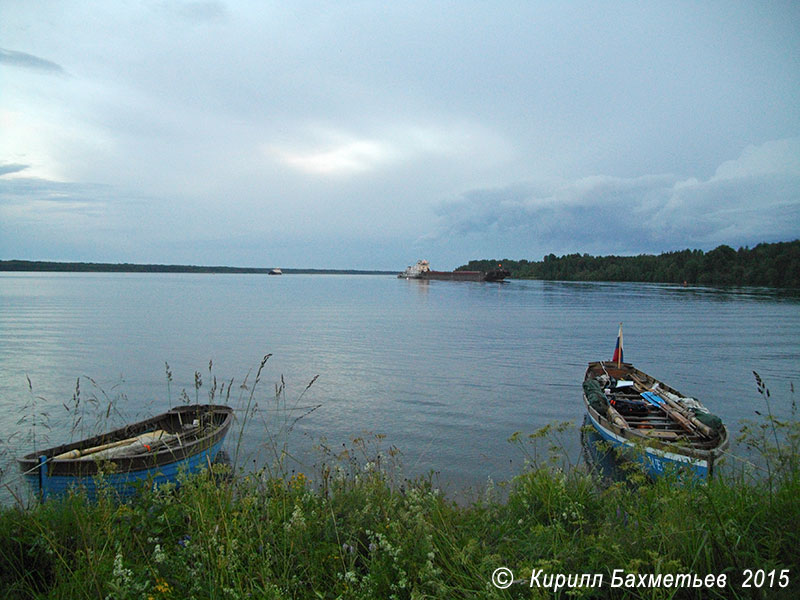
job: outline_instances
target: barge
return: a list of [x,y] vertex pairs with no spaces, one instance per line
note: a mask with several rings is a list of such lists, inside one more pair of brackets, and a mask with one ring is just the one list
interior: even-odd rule
[[463,281],[475,281],[479,282],[486,281],[500,281],[510,276],[510,272],[499,264],[497,269],[489,271],[435,271],[430,269],[429,261],[425,260],[419,260],[415,265],[407,267],[402,273],[398,274],[398,278],[407,279],[434,280]]

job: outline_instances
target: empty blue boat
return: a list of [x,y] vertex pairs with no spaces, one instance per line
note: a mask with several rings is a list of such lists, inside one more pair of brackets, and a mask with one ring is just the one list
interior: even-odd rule
[[100,488],[107,488],[121,498],[130,497],[142,484],[155,485],[177,481],[179,474],[196,472],[210,464],[220,450],[233,420],[233,409],[222,405],[184,405],[146,420],[106,433],[76,442],[29,454],[17,461],[26,479],[43,499],[64,494],[71,488],[84,488],[89,498],[95,498]]

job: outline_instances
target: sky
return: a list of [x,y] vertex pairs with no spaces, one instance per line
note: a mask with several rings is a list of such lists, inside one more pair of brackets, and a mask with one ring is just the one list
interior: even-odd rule
[[795,1],[511,2],[376,2],[167,1],[113,2],[0,0],[0,259],[397,270],[424,258],[441,270],[481,258],[541,260],[547,253],[652,254],[688,248],[709,250],[723,243],[735,247],[800,238],[800,3]]

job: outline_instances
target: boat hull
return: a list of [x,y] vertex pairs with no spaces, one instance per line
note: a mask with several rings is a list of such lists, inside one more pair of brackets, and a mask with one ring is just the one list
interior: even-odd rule
[[[181,475],[195,473],[209,466],[220,450],[232,422],[232,409],[226,406],[214,405],[198,405],[179,407],[156,417],[89,439],[29,454],[18,461],[25,478],[43,499],[65,495],[71,489],[83,489],[90,499],[95,499],[103,489],[123,499],[131,496],[143,485],[156,486],[168,483],[178,483]],[[204,420],[205,432],[201,435],[176,447],[169,447],[143,455],[125,456],[103,460],[55,458],[64,453],[115,442],[158,428],[177,431],[186,423],[191,423],[195,418]]]
[[478,271],[452,271],[448,272],[438,271],[426,271],[412,274],[404,273],[399,274],[398,278],[426,280],[464,281],[487,282],[501,281],[511,274],[506,270],[496,270],[488,272]]
[[78,477],[67,475],[49,475],[47,471],[48,463],[44,461],[43,466],[34,474],[26,475],[26,479],[31,486],[39,492],[42,500],[65,495],[71,490],[84,490],[89,499],[94,500],[102,490],[110,491],[119,498],[128,498],[137,492],[141,484],[156,487],[168,483],[177,483],[181,475],[199,472],[211,464],[224,443],[220,441],[219,443],[190,457],[164,465],[123,473],[100,474],[90,477]]
[[457,281],[485,281],[485,273],[478,271],[454,271],[450,272],[434,271],[429,271],[422,274],[422,279]]
[[709,477],[709,459],[695,458],[662,449],[650,447],[641,442],[627,439],[616,433],[610,428],[604,427],[590,411],[587,415],[590,424],[604,442],[608,443],[614,455],[639,464],[647,476],[653,479],[662,477],[668,473],[682,474],[688,471],[694,479],[705,480]]
[[[672,388],[626,363],[621,364],[597,362],[589,365],[584,382],[594,378],[600,370],[617,378],[630,378],[639,385],[642,398],[641,405],[634,410],[628,405],[627,421],[624,405],[620,400],[616,400],[615,408],[599,407],[608,412],[601,412],[596,402],[590,401],[585,386],[583,396],[588,422],[595,431],[612,450],[614,455],[639,464],[647,476],[654,479],[673,473],[682,478],[704,481],[711,476],[716,462],[728,446],[728,433],[725,427],[704,436],[698,431],[692,432],[691,415],[682,418],[670,415],[680,411],[649,406],[647,398],[654,395],[652,390],[659,390],[683,401],[688,399]],[[685,431],[677,432],[658,429],[668,420],[668,425],[677,430],[682,420]]]

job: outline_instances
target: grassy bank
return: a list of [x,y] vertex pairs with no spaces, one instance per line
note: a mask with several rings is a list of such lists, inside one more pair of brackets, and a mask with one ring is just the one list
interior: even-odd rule
[[[763,458],[764,471],[742,462],[707,485],[681,486],[671,481],[602,484],[588,469],[562,469],[548,450],[551,430],[512,438],[531,460],[515,478],[465,506],[441,495],[429,478],[406,482],[395,468],[393,451],[383,452],[376,440],[357,439],[340,453],[329,453],[315,473],[292,474],[272,469],[234,476],[229,467],[217,465],[209,472],[182,480],[180,488],[143,489],[135,500],[123,505],[108,497],[89,504],[80,494],[27,508],[9,507],[0,511],[0,589],[4,598],[366,598],[529,598],[552,597],[709,598],[795,598],[800,590],[800,437],[797,421],[783,422],[767,417],[744,428],[744,442]],[[726,586],[642,586],[636,576],[687,574],[725,576]],[[602,579],[555,591],[551,576],[602,575]],[[497,568],[506,566],[519,581],[502,590],[491,583]],[[758,587],[744,587],[747,570],[763,572]],[[632,585],[611,587],[615,574],[633,578]],[[759,388],[768,403],[768,391]]]

